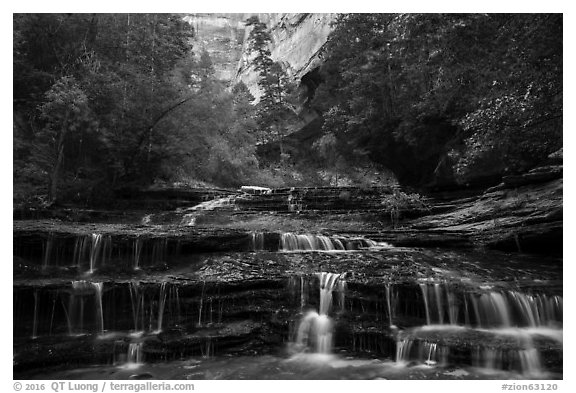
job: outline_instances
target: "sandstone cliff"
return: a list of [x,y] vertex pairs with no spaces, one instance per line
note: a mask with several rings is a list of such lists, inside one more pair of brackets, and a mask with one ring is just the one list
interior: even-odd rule
[[[333,28],[330,23],[336,19],[336,14],[295,13],[291,14],[258,14],[259,19],[267,24],[272,37],[271,54],[273,60],[282,62],[288,74],[300,85],[302,101],[306,100],[308,91],[315,88],[313,78],[308,77],[321,63],[319,53]],[[239,62],[236,81],[243,81],[255,97],[259,97],[260,93],[257,84],[258,77],[252,62],[253,56],[248,49],[247,40],[250,30],[246,28],[242,55]]]
[[226,82],[230,82],[234,80],[236,75],[238,62],[242,55],[245,33],[244,19],[245,21],[251,14],[190,14],[184,18],[188,23],[194,27],[195,34],[194,43],[194,50],[197,56],[204,50],[208,52],[213,62],[216,78]]

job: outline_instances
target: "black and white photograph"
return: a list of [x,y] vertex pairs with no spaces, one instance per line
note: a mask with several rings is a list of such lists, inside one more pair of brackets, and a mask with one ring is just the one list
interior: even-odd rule
[[[564,377],[563,338],[563,14],[550,12],[480,13],[224,13],[142,13],[134,3],[133,12],[13,13],[12,167],[13,171],[12,370],[14,390],[81,391],[81,382],[126,380],[141,383],[179,382],[177,390],[192,391],[197,380],[503,380],[489,390],[557,390]],[[49,381],[80,380],[55,390]],[[370,389],[386,390],[385,381]]]

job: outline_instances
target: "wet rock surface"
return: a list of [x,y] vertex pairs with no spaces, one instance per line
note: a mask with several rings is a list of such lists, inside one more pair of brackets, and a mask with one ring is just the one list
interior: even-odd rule
[[[14,374],[22,378],[142,378],[238,379],[279,378],[382,378],[401,379],[424,378],[458,379],[493,378],[559,378],[562,374],[563,271],[561,254],[562,216],[562,178],[531,178],[520,186],[517,179],[476,197],[451,200],[430,200],[426,211],[403,212],[397,222],[376,209],[382,196],[392,190],[286,189],[240,196],[214,194],[210,200],[168,212],[147,212],[122,221],[112,214],[106,222],[76,222],[65,219],[31,219],[14,221]],[[326,328],[333,354],[313,352],[319,338],[302,337],[306,317],[311,321],[310,336]],[[319,272],[332,277],[328,288]]]

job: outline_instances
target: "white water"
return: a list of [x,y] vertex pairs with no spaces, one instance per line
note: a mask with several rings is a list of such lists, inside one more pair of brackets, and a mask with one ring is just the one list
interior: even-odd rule
[[[447,320],[449,324],[455,325],[460,324],[485,328],[490,327],[498,328],[530,326],[532,327],[558,325],[562,320],[562,309],[563,301],[561,296],[551,296],[540,294],[535,295],[525,294],[517,291],[505,290],[500,291],[488,290],[478,293],[465,293],[458,296],[450,290],[448,285],[442,285],[438,283],[430,284],[420,283],[425,315],[427,324],[444,324]],[[461,309],[460,304],[465,305]]]
[[143,342],[136,342],[134,343],[130,343],[129,345],[126,364],[123,365],[122,368],[129,369],[136,369],[144,364],[143,359]]
[[[343,275],[323,272],[318,274],[320,285],[320,300],[319,313],[315,311],[309,311],[299,323],[296,339],[296,346],[300,352],[312,349],[314,353],[327,354],[331,353],[333,337],[333,323],[328,315],[331,309],[333,292],[337,284],[340,291],[344,291],[345,287]],[[342,296],[339,302],[341,307],[343,307],[344,299]]]
[[143,241],[139,238],[141,237],[136,237],[136,239],[134,239],[133,248],[133,266],[134,270],[139,270],[140,268],[140,263],[143,245]]
[[159,296],[158,317],[157,333],[161,332],[162,328],[166,298],[167,293],[166,290],[166,282],[162,282],[160,286]]
[[103,306],[102,302],[103,288],[103,283],[101,282],[92,282],[91,284],[94,289],[96,294],[96,298],[97,316],[98,317],[100,334],[104,333],[104,329]]
[[90,252],[90,266],[89,273],[93,273],[94,271],[97,259],[100,253],[100,246],[101,238],[102,238],[101,234],[92,234],[92,244]]
[[196,226],[197,213],[203,211],[211,211],[216,209],[220,209],[224,207],[234,207],[234,201],[237,196],[235,195],[225,197],[206,201],[185,210],[188,214],[184,215],[181,221],[180,225],[189,226]]
[[353,238],[337,237],[335,236],[331,237],[323,235],[305,234],[282,233],[280,241],[280,250],[288,252],[298,252],[315,251],[336,252],[371,249],[375,249],[390,248],[391,246],[386,243],[378,243],[371,240],[359,237]]
[[263,251],[264,249],[264,233],[260,232],[252,232],[251,235],[251,240],[252,250],[255,251]]

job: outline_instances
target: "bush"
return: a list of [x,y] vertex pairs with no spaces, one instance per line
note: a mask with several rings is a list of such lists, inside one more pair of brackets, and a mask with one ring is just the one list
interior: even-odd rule
[[401,217],[402,211],[418,209],[418,210],[429,209],[428,205],[422,196],[416,193],[407,193],[400,190],[395,190],[393,193],[385,197],[381,202],[384,212],[390,215],[390,217],[393,227],[397,226]]

